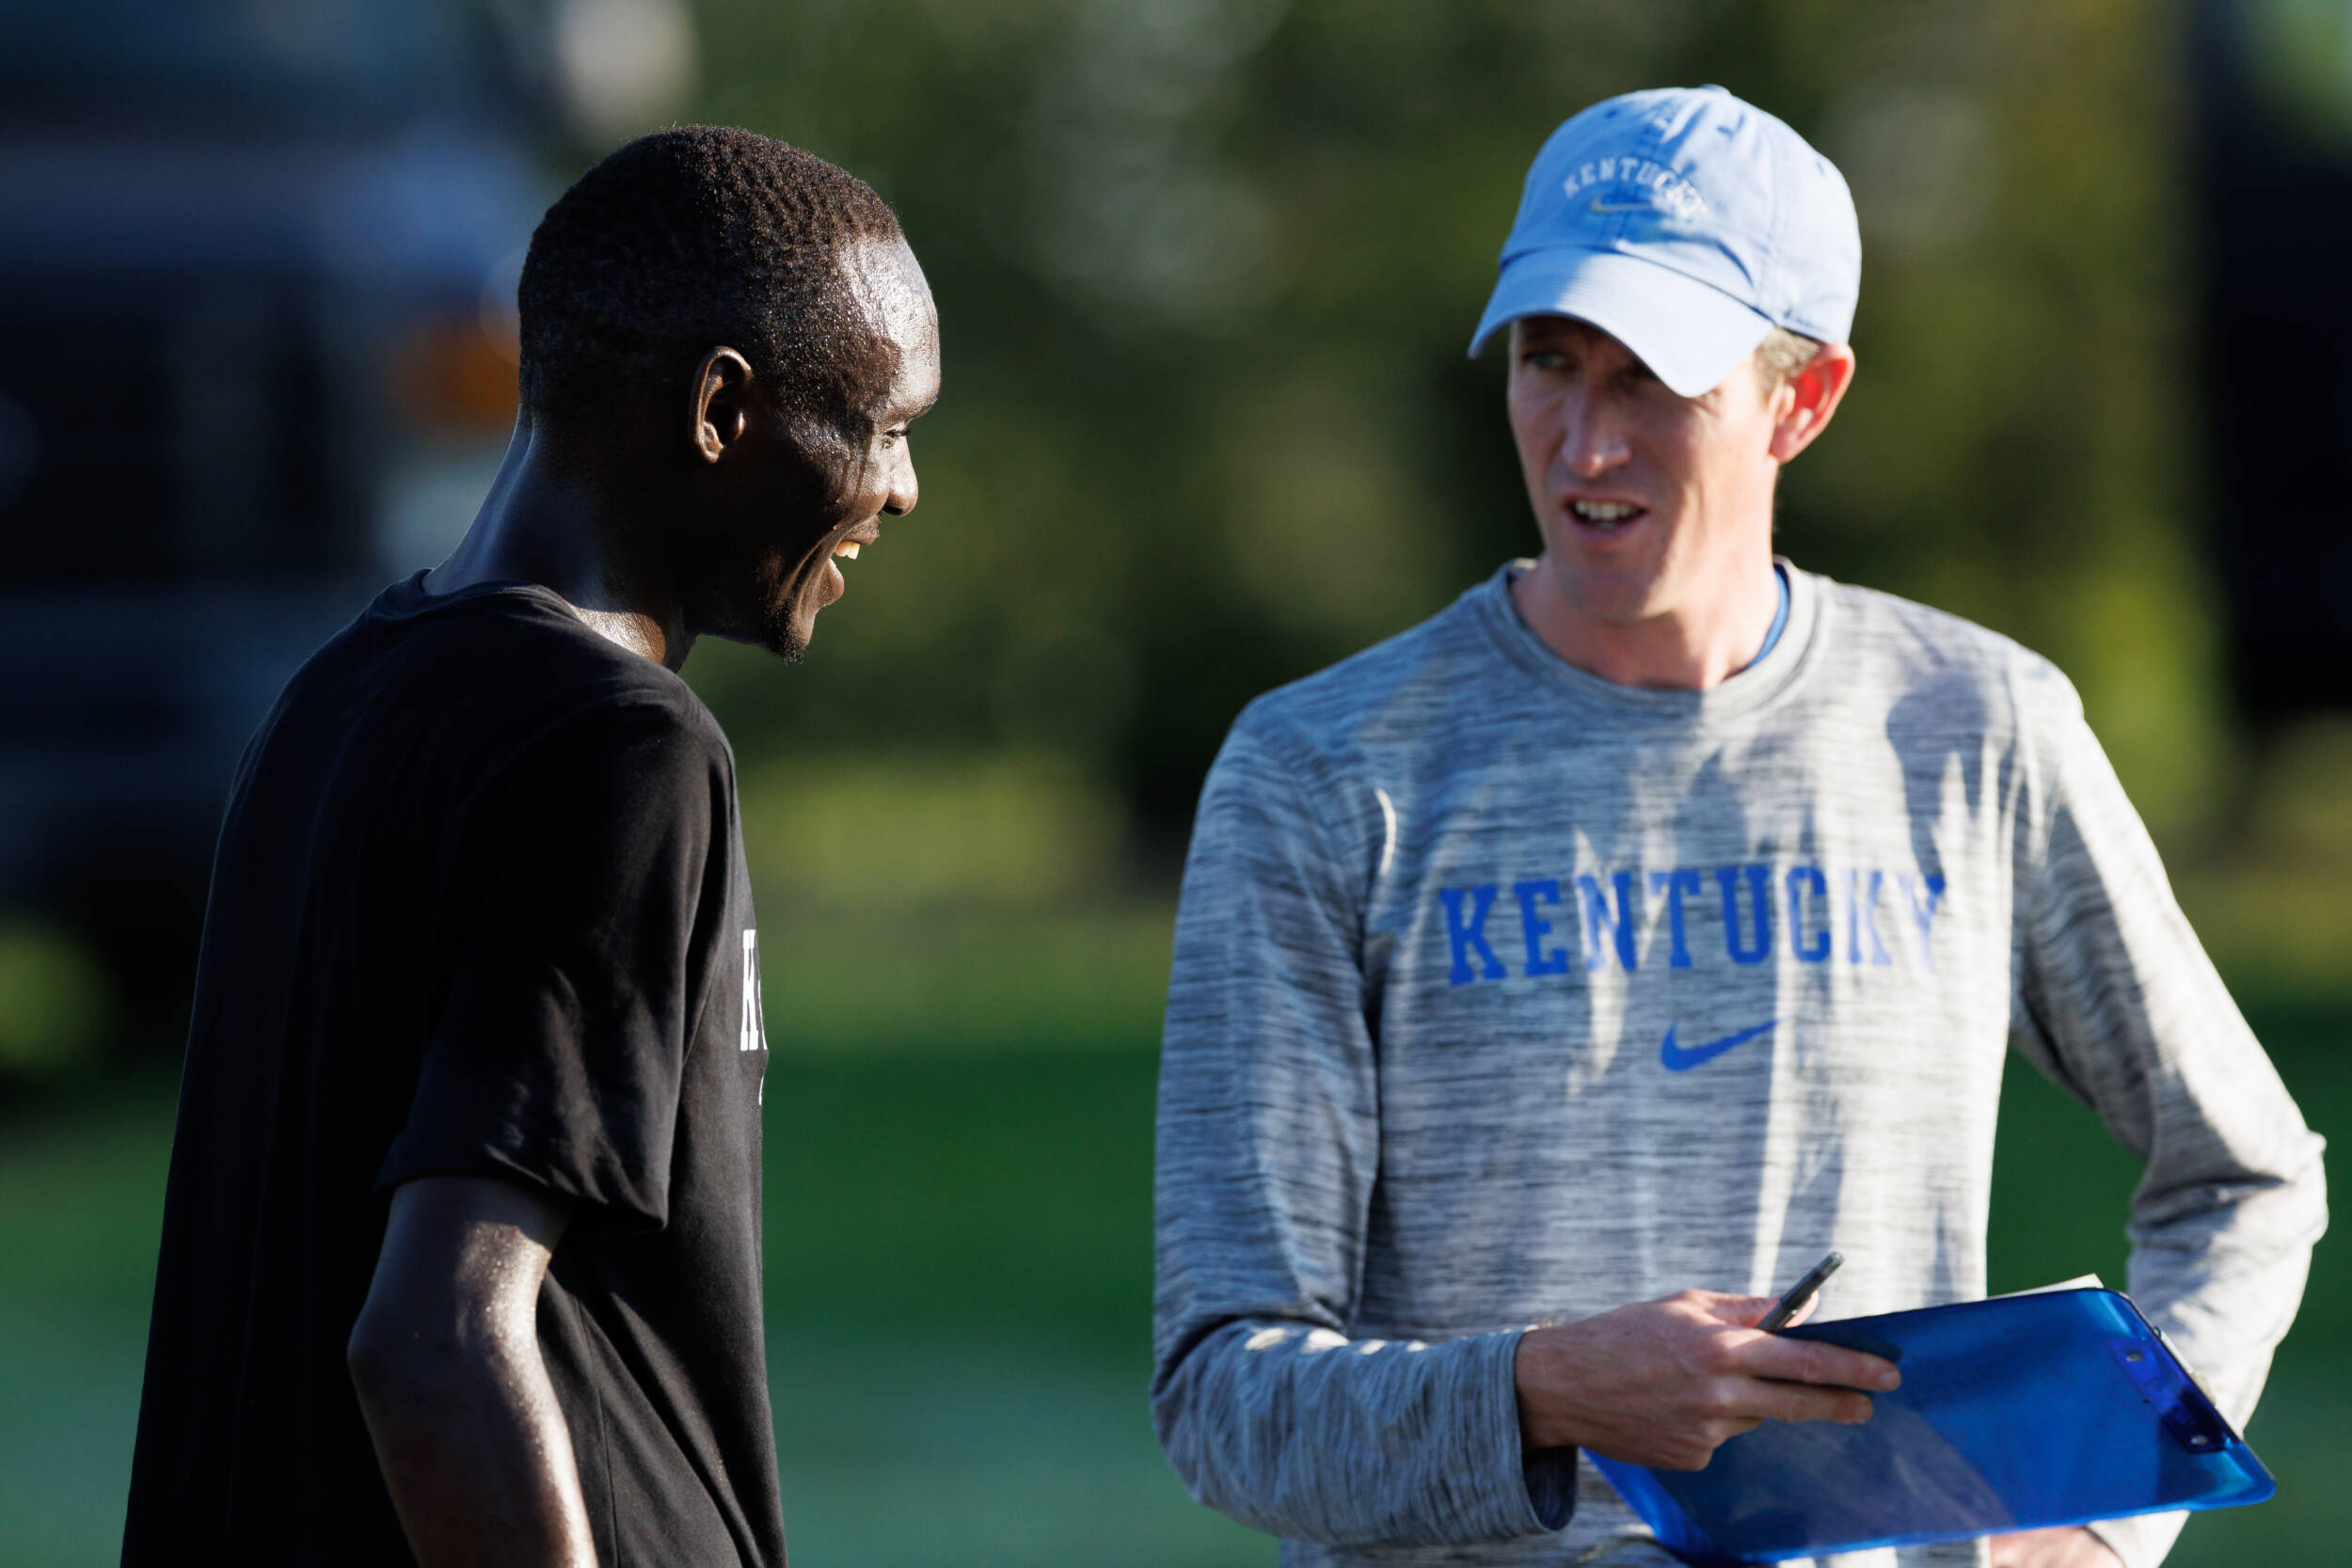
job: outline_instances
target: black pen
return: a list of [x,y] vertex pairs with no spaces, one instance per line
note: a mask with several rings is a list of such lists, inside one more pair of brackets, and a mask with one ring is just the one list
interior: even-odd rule
[[1772,1331],[1784,1327],[1816,1295],[1826,1279],[1843,1264],[1842,1254],[1833,1250],[1798,1281],[1771,1309],[1756,1326],[1761,1330]]

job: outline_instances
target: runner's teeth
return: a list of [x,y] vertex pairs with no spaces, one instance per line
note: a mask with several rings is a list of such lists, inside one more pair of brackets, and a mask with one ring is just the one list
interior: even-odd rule
[[857,558],[861,546],[856,543],[846,540],[836,545],[833,553],[836,557],[853,560]]
[[1640,509],[1630,504],[1601,501],[1578,500],[1571,503],[1571,510],[1581,519],[1596,522],[1615,522],[1631,515]]

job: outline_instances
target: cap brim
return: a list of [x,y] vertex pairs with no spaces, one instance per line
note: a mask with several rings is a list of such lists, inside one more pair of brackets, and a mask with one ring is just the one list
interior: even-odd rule
[[1711,286],[1660,264],[1616,252],[1548,246],[1518,256],[1505,264],[1469,348],[1474,357],[1493,332],[1514,320],[1535,315],[1561,315],[1588,323],[1618,340],[1677,395],[1693,398],[1718,387],[1762,341],[1773,325],[1763,315]]

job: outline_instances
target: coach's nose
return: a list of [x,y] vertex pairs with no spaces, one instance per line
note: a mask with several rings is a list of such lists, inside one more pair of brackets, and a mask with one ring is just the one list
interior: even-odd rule
[[1630,456],[1630,442],[1621,423],[1612,416],[1605,401],[1580,390],[1565,398],[1559,458],[1579,479],[1594,480],[1626,462]]

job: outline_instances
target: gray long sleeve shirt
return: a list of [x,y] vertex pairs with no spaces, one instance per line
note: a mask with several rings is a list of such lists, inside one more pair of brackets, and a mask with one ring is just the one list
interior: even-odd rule
[[[1207,780],[1185,875],[1166,1031],[1158,1126],[1154,1418],[1165,1451],[1196,1497],[1283,1539],[1285,1565],[1671,1562],[1575,1450],[1522,1452],[1512,1374],[1520,1332],[1694,1287],[1768,1294],[1835,1246],[1847,1256],[1824,1311],[1842,1318],[1981,1296],[1998,1084],[2010,1047],[2089,1103],[2147,1169],[2132,1203],[2130,1292],[2242,1422],[2291,1319],[2325,1215],[2320,1149],[2180,914],[2153,849],[2059,673],[2013,643],[1948,615],[1793,570],[1788,629],[1756,664],[1707,692],[1620,688],[1566,665],[1532,635],[1508,601],[1509,567],[1419,627],[1249,706]],[[2100,1527],[2130,1568],[2153,1568],[2180,1526],[2167,1515]],[[1847,1566],[1980,1563],[1979,1544],[1835,1559]]]

